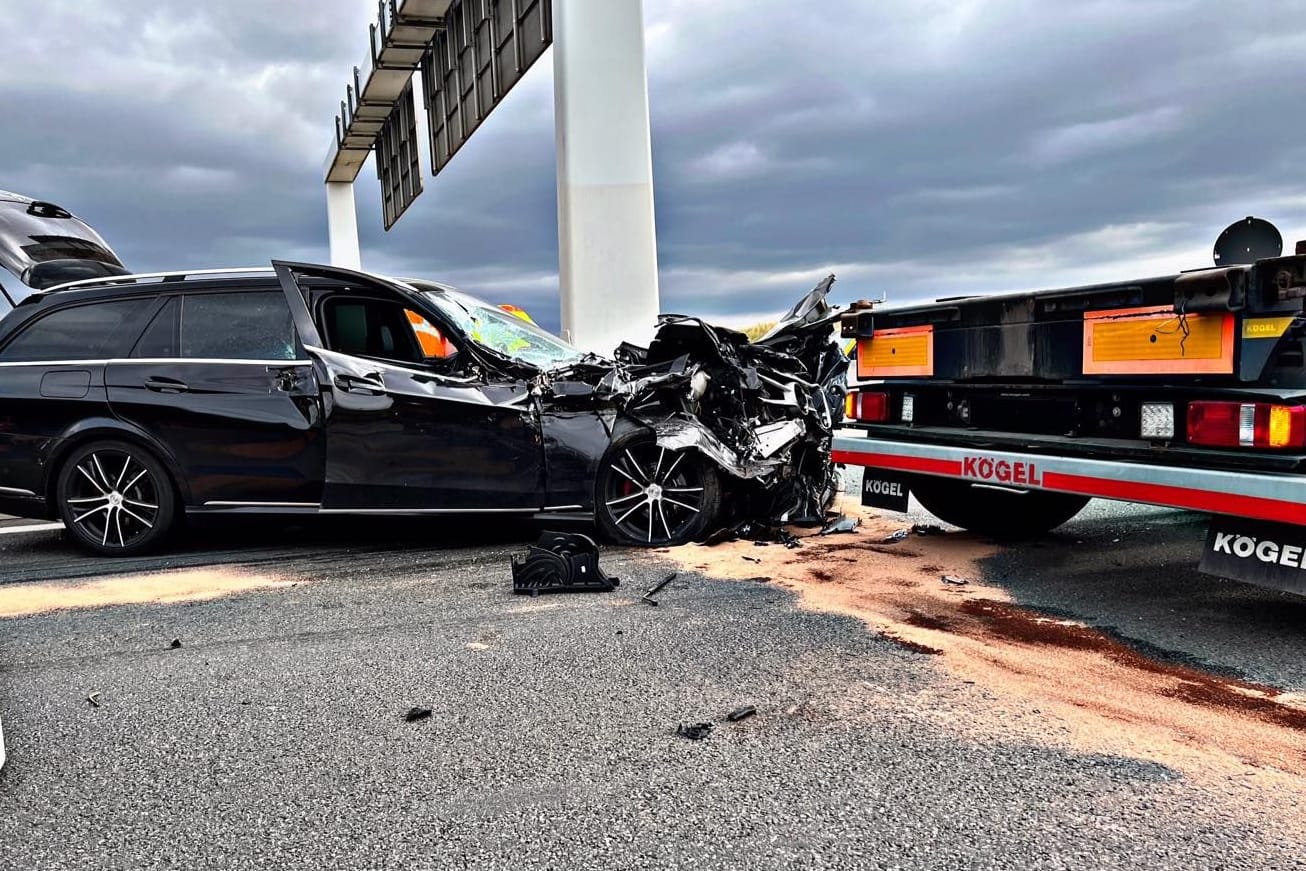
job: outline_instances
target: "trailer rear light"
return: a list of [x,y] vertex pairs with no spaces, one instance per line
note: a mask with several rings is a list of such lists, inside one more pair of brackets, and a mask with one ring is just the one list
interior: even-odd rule
[[1188,403],[1187,441],[1193,444],[1220,447],[1295,448],[1306,445],[1306,407],[1275,405],[1264,403],[1246,403],[1206,401]]
[[1306,439],[1306,408],[1300,407],[1277,406],[1270,406],[1268,415],[1267,436],[1268,446],[1273,448],[1302,446]]
[[1175,434],[1174,407],[1173,403],[1142,403],[1140,410],[1140,434],[1141,438],[1153,440],[1168,440],[1173,439]]
[[912,423],[914,418],[914,397],[911,395],[904,395],[902,401],[901,420],[905,423]]
[[855,395],[855,409],[853,417],[859,421],[868,422],[887,422],[889,415],[889,395],[884,392],[861,392]]

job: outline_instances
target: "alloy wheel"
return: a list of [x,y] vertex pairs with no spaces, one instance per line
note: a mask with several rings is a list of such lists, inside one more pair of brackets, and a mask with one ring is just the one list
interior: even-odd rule
[[105,549],[121,550],[130,548],[151,534],[160,520],[160,490],[162,483],[146,465],[128,452],[114,449],[100,449],[78,458],[66,480],[62,496],[68,507],[68,525],[89,542]]
[[642,442],[628,447],[609,459],[609,470],[603,500],[613,524],[625,540],[650,544],[661,544],[680,540],[681,535],[695,523],[704,509],[705,484],[699,458],[684,451],[670,451],[651,442]]

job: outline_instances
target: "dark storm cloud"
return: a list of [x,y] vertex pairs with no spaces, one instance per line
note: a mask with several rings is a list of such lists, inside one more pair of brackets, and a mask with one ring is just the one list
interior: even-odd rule
[[[839,272],[841,298],[887,293],[895,300],[1096,280],[1203,265],[1217,230],[1242,214],[1265,214],[1294,239],[1306,233],[1301,74],[1292,71],[1306,43],[1299,4],[1285,1],[1232,6],[1218,2],[952,2],[796,4],[758,0],[646,0],[663,307],[741,321],[773,315],[828,271]],[[26,27],[6,29],[6,62],[0,65],[0,187],[62,201],[93,221],[134,268],[259,262],[274,256],[326,258],[321,167],[349,69],[363,57],[373,3],[362,0],[227,0],[220,4],[6,0],[4,14]],[[556,325],[556,228],[550,63],[545,59],[389,235],[381,232],[374,170],[367,166],[357,188],[365,264],[380,271],[441,277],[502,301],[519,302]]]

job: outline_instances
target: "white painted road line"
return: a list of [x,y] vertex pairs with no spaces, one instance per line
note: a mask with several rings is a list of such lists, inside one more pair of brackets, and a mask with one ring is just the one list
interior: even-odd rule
[[43,532],[63,530],[65,525],[61,522],[43,522],[24,525],[0,527],[0,535]]

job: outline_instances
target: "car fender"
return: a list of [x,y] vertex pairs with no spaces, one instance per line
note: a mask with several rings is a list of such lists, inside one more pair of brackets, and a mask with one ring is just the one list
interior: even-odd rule
[[135,442],[150,450],[164,466],[171,478],[183,505],[190,505],[191,495],[184,475],[175,455],[168,446],[154,437],[147,431],[129,422],[106,416],[97,416],[80,420],[52,439],[43,462],[45,470],[44,491],[51,498],[56,481],[55,476],[67,455],[77,447],[90,441],[105,439],[117,439]]
[[696,450],[716,464],[725,472],[740,479],[764,479],[775,473],[776,469],[783,465],[783,460],[768,458],[749,460],[741,457],[698,419],[683,415],[675,415],[652,425],[658,445],[669,450]]

